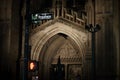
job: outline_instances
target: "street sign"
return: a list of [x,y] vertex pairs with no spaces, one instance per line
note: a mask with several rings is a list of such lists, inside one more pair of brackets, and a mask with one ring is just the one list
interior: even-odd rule
[[37,21],[35,22],[39,21],[38,22],[42,20],[48,20],[53,19],[53,13],[36,13],[31,15],[32,21],[32,22]]
[[48,20],[53,19],[53,13],[33,13],[35,14],[31,14],[31,18],[33,24],[34,22],[36,24],[43,20]]

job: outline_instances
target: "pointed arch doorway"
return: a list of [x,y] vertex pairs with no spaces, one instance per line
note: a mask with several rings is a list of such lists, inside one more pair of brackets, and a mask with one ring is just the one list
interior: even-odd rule
[[[78,73],[82,80],[82,71],[84,59],[85,49],[86,38],[86,34],[84,30],[82,30],[80,31],[62,23],[56,22],[56,23],[49,26],[41,31],[38,31],[36,34],[32,35],[31,40],[32,49],[31,53],[31,59],[36,60],[40,62],[39,69],[39,71],[38,72],[41,80],[50,80],[51,76],[51,74],[50,69],[52,65],[56,65],[57,64],[58,56],[60,56],[61,63],[64,65],[64,80],[76,80]],[[54,67],[53,67],[54,69],[56,68]]]
[[[81,78],[82,74],[82,56],[79,52],[78,48],[77,47],[72,40],[68,37],[63,40],[65,41],[63,41],[61,46],[59,46],[59,47],[51,62],[51,66],[53,66],[52,69],[54,70],[52,71],[56,73],[57,71],[57,67],[59,66],[57,66],[59,59],[60,56],[60,62],[62,67],[63,65],[62,70],[62,77],[61,75],[62,80],[76,80],[77,77]],[[53,79],[57,77],[53,77],[54,75],[49,76],[52,77],[53,80],[59,80],[57,79]]]
[[[52,71],[56,73],[57,66],[57,62],[60,55],[61,64],[63,65],[63,72],[64,72],[63,74],[64,80],[73,80],[71,79],[75,80],[75,79],[77,76],[77,74],[80,74],[81,77],[82,73],[82,55],[80,53],[78,48],[72,40],[67,36],[63,34],[61,35],[62,34],[58,34],[56,35],[49,40],[48,41],[46,44],[48,47],[44,47],[43,52],[41,53],[46,53],[48,54],[44,54],[44,58],[43,60],[44,64],[42,64],[44,67],[45,68],[41,70],[45,70],[43,72],[45,71],[45,73],[42,73],[46,76],[49,76],[49,79],[56,80],[54,79],[59,80],[56,77],[58,76],[54,74],[55,75],[51,75],[52,73],[51,71],[50,73],[50,68],[51,68],[55,71]],[[72,75],[71,73],[72,70]],[[75,69],[76,68],[78,69]]]

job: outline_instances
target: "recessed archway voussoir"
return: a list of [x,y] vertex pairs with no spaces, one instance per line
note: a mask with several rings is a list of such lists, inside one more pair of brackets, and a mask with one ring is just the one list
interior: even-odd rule
[[[39,60],[39,58],[40,52],[44,44],[53,36],[59,33],[62,33],[68,36],[75,41],[75,42],[78,46],[80,50],[80,53],[83,54],[84,54],[84,43],[82,41],[81,36],[85,35],[83,36],[86,37],[86,34],[83,32],[76,30],[71,27],[68,26],[61,23],[57,23],[52,25],[48,27],[47,27],[43,30],[39,32],[38,32],[41,36],[42,33],[42,37],[37,38],[40,40],[37,40],[36,44],[37,42],[37,44],[31,46],[34,46],[34,49],[32,49],[31,54],[31,59],[35,60]],[[37,33],[35,34],[39,35]]]

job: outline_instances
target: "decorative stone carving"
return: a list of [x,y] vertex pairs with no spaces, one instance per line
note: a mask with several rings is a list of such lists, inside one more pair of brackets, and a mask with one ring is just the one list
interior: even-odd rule
[[77,50],[72,46],[68,40],[67,39],[63,46],[61,46],[57,52],[57,53],[53,60],[53,63],[56,63],[59,56],[61,57],[61,62],[65,63],[69,63],[73,62],[71,63],[77,62],[81,62],[81,57],[82,57],[78,51],[79,50]]

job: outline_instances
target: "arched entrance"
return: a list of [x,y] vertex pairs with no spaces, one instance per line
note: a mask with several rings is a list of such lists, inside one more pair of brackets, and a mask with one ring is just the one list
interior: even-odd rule
[[[41,79],[44,80],[50,80],[50,71],[51,65],[55,65],[57,64],[58,56],[60,56],[61,60],[61,62],[64,66],[64,74],[65,72],[64,79],[66,80],[71,79],[75,80],[75,79],[77,76],[78,73],[81,77],[82,75],[82,70],[84,59],[85,50],[86,42],[86,34],[84,30],[82,28],[81,31],[80,31],[62,23],[58,22],[55,23],[40,31],[31,36],[31,42],[32,48],[31,55],[31,59],[36,60],[40,62],[39,69],[39,74]],[[71,74],[71,70],[72,72],[74,74]]]
[[[51,68],[55,71],[53,72],[57,72],[56,68],[57,70],[57,65],[59,62],[59,56],[60,58],[60,62],[62,67],[63,65],[62,69],[62,73],[64,74],[62,74],[64,78],[63,80],[77,80],[75,79],[79,77],[82,78],[79,76],[82,76],[82,55],[78,52],[80,52],[77,47],[78,46],[75,46],[73,42],[67,37],[67,40],[66,38],[61,46],[60,45],[56,53],[52,59],[51,65],[52,64],[51,66],[54,66]],[[54,80],[56,79],[51,78]],[[51,75],[50,77],[52,77]],[[57,78],[56,80],[58,80]]]

